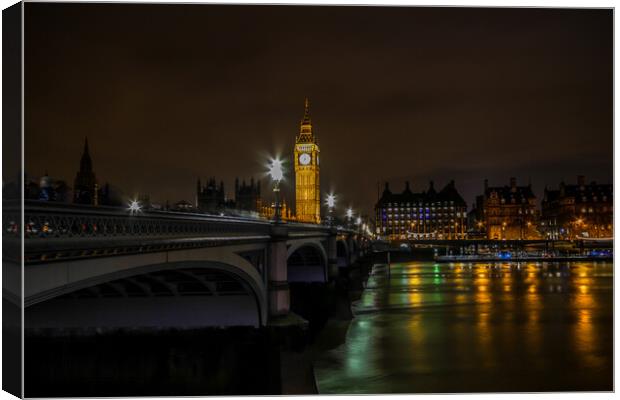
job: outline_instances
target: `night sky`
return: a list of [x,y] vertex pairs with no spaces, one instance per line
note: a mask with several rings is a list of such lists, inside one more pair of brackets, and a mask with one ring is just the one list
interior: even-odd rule
[[[493,185],[507,184],[512,175],[525,185],[530,179],[540,199],[544,185],[556,186],[563,179],[574,183],[578,174],[599,182],[611,182],[613,173],[612,10],[265,6],[61,4],[26,3],[25,94],[26,172],[35,178],[47,170],[52,177],[66,180],[72,186],[87,135],[97,178],[130,193],[145,192],[158,202],[194,199],[196,178],[222,178],[230,195],[236,178],[261,177],[268,156],[278,153],[292,161],[292,149],[302,115],[305,95],[310,98],[313,124],[321,149],[321,182],[323,192],[331,189],[339,194],[340,206],[351,205],[370,213],[377,198],[377,182],[389,180],[393,191],[401,191],[407,178],[415,190],[424,190],[432,178],[438,190],[452,178],[469,206],[482,189],[484,177]],[[295,178],[290,168],[285,186],[291,189]]]

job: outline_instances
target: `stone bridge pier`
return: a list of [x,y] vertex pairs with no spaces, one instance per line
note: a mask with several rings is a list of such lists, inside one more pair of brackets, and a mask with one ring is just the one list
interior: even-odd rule
[[268,278],[269,313],[271,317],[286,315],[290,309],[290,292],[287,273],[288,269],[287,260],[288,262],[287,251],[288,230],[285,224],[277,224],[272,227],[271,232],[271,242],[269,246],[268,261]]
[[[303,239],[296,239],[291,232],[291,226],[285,223],[271,225],[270,238],[267,257],[268,279],[267,285],[268,291],[269,317],[280,317],[288,314],[290,310],[290,289],[288,272],[291,267],[289,261],[291,256],[290,252],[291,242],[296,240],[302,243],[298,245],[301,249],[317,242],[317,238],[313,238],[313,241],[304,243]],[[355,243],[356,239],[352,234],[344,235],[335,228],[325,228],[315,247],[319,248],[319,253],[325,253],[321,260],[324,277],[322,282],[327,283],[335,281],[339,274],[337,248],[339,240],[345,241],[348,250],[346,267],[357,259],[357,254],[352,253],[352,249],[359,249],[359,244]]]
[[337,278],[339,274],[339,271],[337,255],[337,230],[334,228],[332,228],[329,233],[328,246],[328,275],[330,280],[333,280]]

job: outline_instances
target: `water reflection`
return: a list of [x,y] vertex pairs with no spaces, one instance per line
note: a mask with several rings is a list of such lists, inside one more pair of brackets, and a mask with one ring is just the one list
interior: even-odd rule
[[415,262],[392,265],[388,276],[386,268],[375,268],[361,299],[353,308],[356,317],[350,327],[345,344],[316,361],[315,371],[320,393],[452,392],[483,391],[612,390],[612,290],[613,272],[611,263],[510,263],[440,264]]

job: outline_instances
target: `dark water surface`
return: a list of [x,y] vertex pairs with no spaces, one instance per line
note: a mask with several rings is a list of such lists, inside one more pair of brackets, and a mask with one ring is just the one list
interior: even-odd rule
[[473,263],[435,264],[431,262],[392,263],[389,280],[385,266],[375,267],[360,301],[354,305],[355,318],[351,324],[344,344],[326,354],[314,364],[319,393],[398,393],[515,391],[522,392],[547,391],[613,391],[613,263],[595,262],[553,263]]

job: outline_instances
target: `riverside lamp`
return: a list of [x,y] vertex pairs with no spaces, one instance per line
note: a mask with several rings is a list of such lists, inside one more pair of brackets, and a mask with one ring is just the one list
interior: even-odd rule
[[269,167],[269,174],[273,182],[273,190],[275,198],[274,217],[274,222],[280,222],[281,217],[280,214],[280,200],[279,196],[280,190],[279,186],[280,182],[283,178],[282,161],[276,158],[276,159],[271,160],[271,163]]
[[333,226],[333,210],[335,206],[336,196],[332,193],[331,193],[327,195],[326,199],[326,203],[328,207],[328,226]]
[[132,200],[128,202],[128,206],[127,208],[131,215],[136,214],[140,212],[142,208],[138,200]]
[[349,229],[351,226],[351,221],[353,216],[353,212],[352,208],[349,207],[346,211],[346,216],[348,221],[347,225]]

